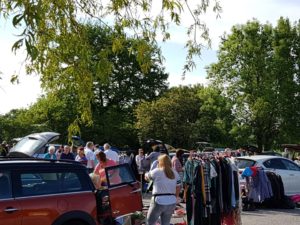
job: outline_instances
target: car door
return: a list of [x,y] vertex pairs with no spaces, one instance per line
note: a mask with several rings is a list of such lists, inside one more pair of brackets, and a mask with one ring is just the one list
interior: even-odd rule
[[72,211],[83,212],[96,218],[96,208],[95,195],[90,189],[90,184],[84,181],[83,176],[85,171],[80,172],[76,170],[72,171],[67,171],[60,169],[56,170],[50,167],[49,169],[29,169],[15,172],[15,176],[20,180],[19,184],[16,184],[19,190],[16,195],[16,198],[23,210],[21,215],[22,219],[22,225],[52,225],[55,220],[64,213],[68,213]]
[[142,199],[140,183],[136,181],[136,180],[128,164],[122,164],[115,166],[106,168],[106,174],[108,183],[109,199],[111,207],[112,216],[115,218],[136,212],[142,210]]
[[273,158],[266,160],[263,164],[267,169],[281,176],[282,181],[284,186],[285,194],[290,196],[293,191],[293,185],[294,181],[292,176],[289,175],[289,170],[287,170],[287,169],[281,158]]
[[17,201],[13,198],[12,186],[10,173],[5,171],[0,171],[0,218],[1,224],[10,225],[21,225],[21,210],[20,206]]
[[292,195],[296,194],[300,194],[300,167],[298,165],[291,161],[286,159],[281,159],[286,168],[287,169],[289,178],[292,180],[290,186],[291,184],[291,189],[290,194]]

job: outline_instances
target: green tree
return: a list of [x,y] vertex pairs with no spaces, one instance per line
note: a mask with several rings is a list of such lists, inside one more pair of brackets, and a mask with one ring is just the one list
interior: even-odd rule
[[233,117],[232,112],[232,104],[230,100],[221,94],[221,90],[211,86],[198,90],[198,96],[202,104],[201,105],[199,111],[197,120],[194,127],[193,133],[196,137],[192,138],[198,141],[207,141],[213,143],[214,146],[234,146],[235,144],[233,137],[229,134],[232,128],[232,123]]
[[[158,50],[154,45],[148,47],[152,49],[151,56],[155,62],[147,73],[143,73],[141,68],[137,60],[137,54],[129,50],[131,45],[133,44],[131,39],[124,39],[124,45],[128,46],[123,51],[116,53],[112,53],[106,57],[112,65],[112,70],[111,75],[104,80],[98,73],[97,67],[99,66],[99,52],[107,48],[112,48],[112,41],[114,34],[111,30],[94,25],[87,25],[89,45],[85,47],[90,49],[91,55],[90,62],[87,68],[92,75],[93,82],[93,98],[91,102],[93,124],[87,126],[78,122],[79,129],[73,128],[73,133],[81,136],[85,140],[92,140],[99,143],[108,142],[121,146],[127,144],[138,144],[134,123],[133,109],[141,100],[153,100],[167,89],[167,85],[166,81],[168,76],[165,72],[159,59]],[[37,125],[45,130],[55,131],[62,134],[64,144],[67,140],[67,128],[81,116],[77,110],[80,103],[79,97],[73,89],[72,85],[57,82],[56,87],[49,91],[47,95],[41,98],[23,114],[23,119]],[[59,46],[55,51],[63,51]],[[67,71],[63,71],[67,77]]]
[[17,138],[22,137],[26,134],[32,133],[32,131],[34,131],[36,127],[29,121],[24,118],[23,114],[27,111],[23,109],[19,109],[17,110],[12,110],[8,113],[0,116],[0,128],[1,126],[0,132],[0,136],[2,140],[10,141],[14,138]]
[[235,118],[233,122],[234,126],[230,134],[236,135],[236,142],[255,142],[258,146],[259,150],[268,149],[278,141],[281,133],[286,135],[285,141],[292,141],[293,133],[297,130],[293,125],[299,124],[299,116],[297,102],[299,102],[299,53],[296,46],[296,40],[299,38],[295,29],[287,19],[280,18],[278,22],[277,27],[273,28],[270,24],[262,25],[257,20],[251,21],[244,25],[234,26],[230,34],[223,38],[218,55],[218,62],[210,66],[209,71],[209,77],[213,82],[213,84],[223,89],[223,93],[231,99],[234,104],[233,110]]
[[200,105],[200,101],[197,97],[197,92],[200,87],[196,86],[192,87],[184,86],[172,88],[163,96],[156,101],[140,103],[136,109],[136,113],[137,121],[136,126],[141,141],[146,138],[156,138],[161,140],[176,147],[190,147],[192,143],[190,139],[194,123],[197,121]]
[[[5,19],[11,20],[13,25],[20,30],[20,38],[13,46],[14,51],[24,46],[27,52],[27,69],[28,73],[36,72],[41,75],[42,86],[46,91],[55,89],[60,85],[70,86],[77,95],[80,102],[77,109],[79,116],[71,127],[76,127],[78,123],[88,124],[92,122],[91,101],[93,97],[93,76],[89,68],[91,54],[91,49],[87,48],[88,42],[86,27],[82,25],[88,20],[97,21],[107,26],[108,22],[112,24],[112,29],[116,32],[116,36],[112,38],[112,48],[108,48],[99,53],[99,65],[97,69],[99,76],[104,78],[111,74],[111,64],[107,57],[111,53],[122,51],[125,31],[129,31],[135,40],[132,51],[137,52],[137,60],[144,72],[150,69],[152,63],[149,45],[157,40],[158,34],[162,34],[162,39],[166,42],[170,37],[169,27],[174,24],[180,26],[184,10],[189,12],[193,21],[187,29],[187,37],[186,47],[188,51],[184,71],[188,71],[194,67],[193,56],[200,54],[204,41],[209,41],[207,28],[200,18],[209,8],[210,0],[202,0],[196,3],[192,1],[170,0],[157,1],[143,0],[118,0],[112,1],[90,0],[55,0],[40,0],[36,1],[24,0],[0,0],[0,16]],[[213,11],[220,12],[220,7],[218,0],[214,0]],[[154,10],[159,9],[157,13],[151,14]]]
[[182,87],[172,88],[163,96],[155,101],[141,103],[136,110],[137,121],[136,125],[140,139],[151,138],[155,138],[160,139],[167,143],[176,146],[174,147],[193,148],[196,141],[208,141],[218,145],[229,146],[233,146],[233,140],[229,134],[232,118],[230,101],[226,98],[219,94],[222,92],[212,87],[192,86],[180,86]]

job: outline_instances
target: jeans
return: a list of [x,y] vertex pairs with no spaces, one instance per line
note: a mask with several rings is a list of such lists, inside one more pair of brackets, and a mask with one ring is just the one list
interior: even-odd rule
[[147,216],[147,224],[150,225],[155,225],[159,217],[160,217],[161,221],[161,225],[170,225],[170,222],[171,218],[176,206],[176,204],[167,205],[163,205],[157,204],[152,198],[150,205]]

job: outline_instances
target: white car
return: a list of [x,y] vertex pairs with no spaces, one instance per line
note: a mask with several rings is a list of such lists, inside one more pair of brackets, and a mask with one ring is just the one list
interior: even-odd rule
[[290,195],[300,194],[300,167],[295,163],[291,160],[281,157],[277,156],[265,155],[257,155],[253,156],[236,157],[236,164],[241,172],[247,167],[256,166],[261,167],[265,169],[265,171],[271,171],[281,176],[283,183],[285,191],[285,195],[292,196]]

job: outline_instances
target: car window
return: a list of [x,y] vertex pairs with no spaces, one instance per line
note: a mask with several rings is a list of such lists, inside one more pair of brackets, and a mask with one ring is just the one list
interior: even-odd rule
[[247,167],[251,167],[255,165],[256,162],[252,160],[246,159],[241,159],[237,158],[235,161],[236,166],[240,169],[243,169]]
[[272,169],[281,169],[285,170],[286,168],[281,159],[270,159],[266,161],[262,164],[267,168]]
[[106,175],[108,179],[108,183],[109,187],[111,186],[115,186],[126,183],[132,183],[136,181],[136,180],[128,164],[122,164],[120,165],[106,168]]
[[294,163],[291,162],[287,160],[282,159],[282,163],[284,164],[288,171],[289,170],[300,171],[300,167]]
[[7,199],[12,197],[11,184],[10,178],[10,174],[8,172],[0,171],[0,199]]
[[20,191],[19,196],[26,196],[43,195],[63,193],[73,192],[80,191],[88,189],[88,184],[80,175],[80,173],[72,172],[46,172],[34,173],[27,171],[29,172],[20,172]]
[[44,142],[38,139],[26,137],[26,138],[21,139],[16,145],[15,148],[16,149],[21,152],[27,152],[29,148],[30,149],[36,149],[42,146],[43,143]]

